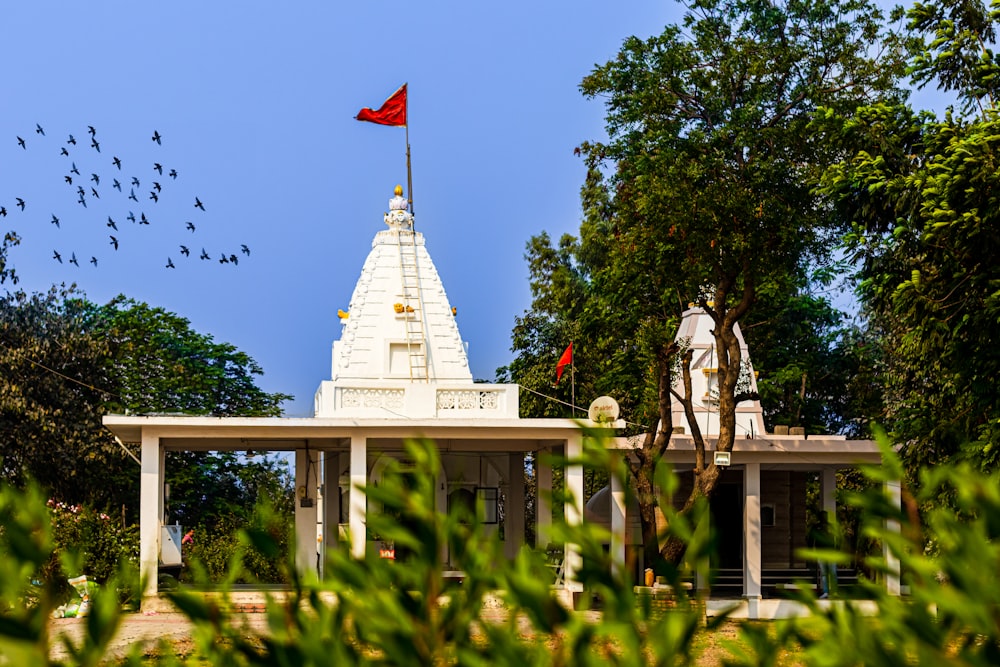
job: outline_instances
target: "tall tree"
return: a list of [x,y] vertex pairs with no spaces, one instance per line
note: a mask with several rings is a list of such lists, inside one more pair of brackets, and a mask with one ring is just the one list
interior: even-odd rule
[[[133,508],[138,494],[138,468],[100,422],[107,412],[178,412],[207,415],[276,416],[287,394],[262,392],[253,379],[263,371],[253,359],[229,344],[215,342],[211,336],[194,332],[185,318],[120,296],[102,307],[91,303],[73,289],[54,289],[45,294],[5,293],[0,300],[0,469],[5,478],[20,484],[28,477],[36,478],[62,502]],[[209,455],[194,456],[191,465],[226,472]]]
[[266,393],[256,386],[254,378],[263,374],[261,367],[254,359],[231,344],[216,342],[212,336],[191,330],[189,320],[165,310],[119,296],[107,304],[90,309],[90,328],[108,341],[110,351],[109,374],[115,389],[116,400],[107,406],[112,411],[149,412],[172,412],[218,416],[276,416],[281,414],[281,404],[291,396],[281,393]]
[[0,299],[0,472],[7,481],[20,485],[32,477],[59,499],[72,503],[88,500],[99,506],[124,502],[115,492],[132,487],[138,476],[135,467],[101,424],[102,407],[109,397],[108,342],[85,327],[86,306],[72,290],[54,288],[48,292],[30,295],[23,292],[5,293]]
[[816,121],[825,141],[840,147],[845,158],[826,172],[822,188],[837,200],[840,214],[854,223],[849,239],[854,258],[860,263],[859,293],[872,330],[878,333],[878,369],[886,391],[882,417],[902,447],[911,470],[964,454],[991,469],[1000,461],[1000,401],[994,387],[1000,364],[996,335],[1000,309],[1000,270],[995,259],[1000,253],[1000,217],[996,193],[1000,190],[1000,118],[997,114],[1000,91],[1000,67],[988,45],[994,44],[1000,9],[977,2],[944,1],[932,4],[917,3],[907,14],[917,49],[910,68],[915,81],[952,93],[958,104],[940,118],[902,104],[874,104],[849,117],[829,109]]
[[[874,97],[900,95],[893,87],[899,72],[899,45],[883,31],[880,9],[865,0],[768,2],[761,0],[706,0],[690,3],[682,25],[668,26],[661,35],[645,40],[629,38],[615,59],[595,69],[581,84],[584,95],[605,101],[609,141],[582,145],[590,171],[583,192],[585,215],[575,256],[586,287],[578,292],[581,325],[595,334],[590,341],[606,364],[633,380],[631,421],[647,425],[643,441],[629,467],[638,500],[646,562],[679,561],[684,547],[678,542],[658,543],[653,474],[671,439],[671,394],[692,414],[693,398],[683,389],[690,362],[683,341],[675,341],[676,326],[687,303],[694,303],[712,318],[718,361],[720,431],[716,448],[729,452],[735,444],[735,407],[747,397],[743,361],[734,328],[747,318],[762,293],[792,294],[801,286],[805,268],[826,263],[839,231],[828,210],[811,192],[811,177],[830,156],[814,141],[807,125],[820,105],[846,113]],[[705,455],[705,438],[689,416],[696,448],[693,491],[684,512],[701,496],[712,496],[721,471]]]

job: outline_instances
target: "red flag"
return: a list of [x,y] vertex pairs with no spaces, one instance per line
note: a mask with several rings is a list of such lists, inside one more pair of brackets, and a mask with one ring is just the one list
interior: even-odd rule
[[355,118],[360,121],[366,121],[388,126],[405,126],[407,122],[407,85],[403,84],[400,88],[391,95],[377,111],[366,107],[360,110]]
[[573,345],[571,341],[570,343],[558,360],[556,370],[557,376],[556,383],[557,385],[562,376],[564,367],[573,363],[573,353],[572,349]]

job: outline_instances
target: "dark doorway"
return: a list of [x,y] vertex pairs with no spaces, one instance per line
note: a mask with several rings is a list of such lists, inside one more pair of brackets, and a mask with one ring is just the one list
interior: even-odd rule
[[716,538],[717,550],[712,564],[715,569],[741,569],[743,565],[743,499],[742,486],[738,483],[729,483],[723,482],[717,486],[710,502],[710,510]]

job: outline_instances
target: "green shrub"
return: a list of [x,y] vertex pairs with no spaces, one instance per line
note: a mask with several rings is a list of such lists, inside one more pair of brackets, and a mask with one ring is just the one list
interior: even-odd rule
[[81,505],[69,505],[50,499],[46,503],[52,530],[53,554],[40,575],[45,579],[54,582],[68,590],[66,579],[84,574],[101,584],[107,582],[125,567],[137,572],[139,552],[139,535],[138,526],[124,524],[122,520],[114,518],[103,512]]

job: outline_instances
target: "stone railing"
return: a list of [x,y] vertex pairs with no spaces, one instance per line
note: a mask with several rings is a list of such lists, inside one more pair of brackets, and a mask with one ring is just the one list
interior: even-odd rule
[[439,411],[463,410],[486,411],[499,411],[502,391],[496,390],[469,390],[439,389],[436,396],[436,406]]

